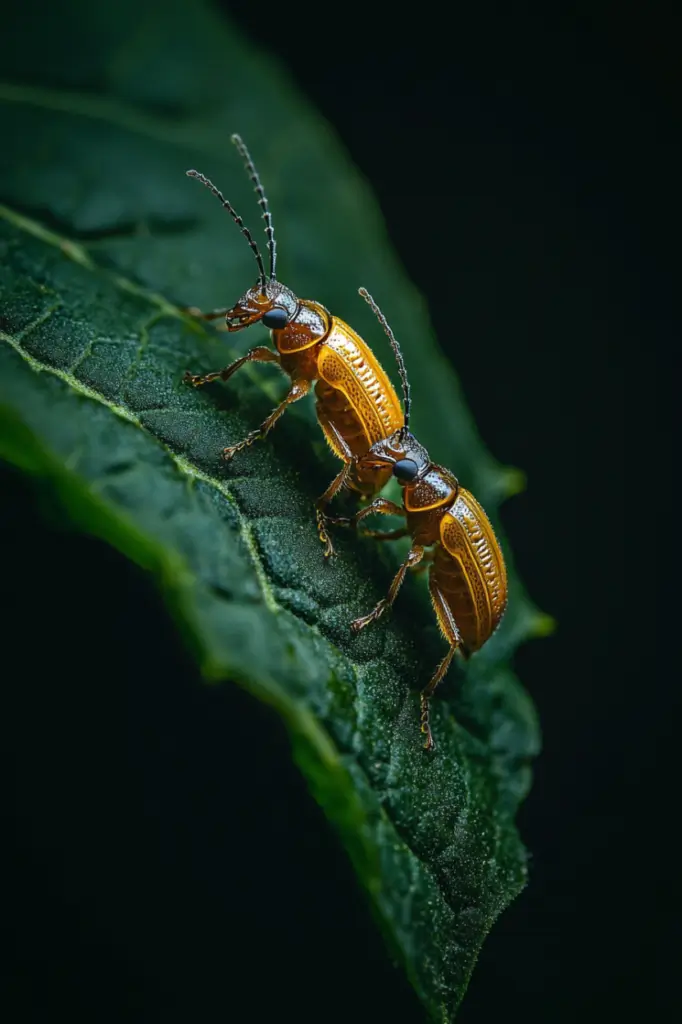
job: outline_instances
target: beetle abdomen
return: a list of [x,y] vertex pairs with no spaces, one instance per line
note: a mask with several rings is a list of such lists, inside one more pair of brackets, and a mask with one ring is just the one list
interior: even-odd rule
[[332,448],[340,458],[345,458],[343,450],[335,442],[333,432],[326,429],[326,422],[330,422],[343,439],[354,455],[362,456],[368,449],[365,427],[343,393],[335,389],[322,380],[318,380],[315,386],[315,392],[318,417]]
[[[341,393],[345,397],[348,410],[352,412],[354,422],[360,425],[365,437],[365,448],[353,454],[364,454],[372,444],[389,436],[403,425],[403,415],[398,397],[387,375],[366,344],[346,323],[333,317],[331,328],[319,350],[318,365],[320,378],[333,390]],[[324,389],[316,389],[320,401],[324,400]],[[344,423],[340,421],[336,424],[344,436]],[[339,406],[335,415],[340,415],[342,411]]]
[[[339,443],[336,434],[338,432],[353,455],[360,456],[366,454],[368,447],[365,427],[349,403],[345,395],[322,380],[318,380],[314,390],[317,398],[316,409],[319,421],[326,438],[333,452],[344,461],[348,461],[346,453]],[[391,476],[391,468],[387,467],[384,471],[354,465],[347,486],[365,495],[373,495],[383,488]]]
[[439,587],[448,601],[466,647],[473,651],[479,649],[493,633],[502,618],[507,603],[507,575],[503,557],[491,525],[482,507],[468,491],[460,489],[458,498],[442,519],[440,528],[441,542],[436,552],[433,571]]

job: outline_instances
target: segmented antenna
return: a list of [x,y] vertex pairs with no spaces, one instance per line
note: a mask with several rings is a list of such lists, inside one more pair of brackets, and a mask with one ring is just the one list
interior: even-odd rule
[[231,136],[231,140],[235,145],[243,160],[248,174],[254,186],[262,212],[262,216],[265,222],[265,229],[267,237],[267,243],[270,256],[270,280],[275,280],[276,262],[276,244],[272,219],[267,198],[254,163],[246,146],[241,137],[236,133]]
[[190,177],[197,179],[215,195],[234,220],[250,246],[255,256],[259,270],[259,282],[262,290],[265,291],[266,281],[266,275],[263,260],[261,254],[253,237],[241,218],[231,204],[208,178],[196,170],[189,170],[185,173]]
[[400,347],[384,315],[372,297],[364,287],[359,287],[359,293],[372,309],[383,328],[390,342],[397,361],[403,389],[404,423],[401,434],[406,434],[409,428],[410,408],[411,403],[410,390],[405,364]]

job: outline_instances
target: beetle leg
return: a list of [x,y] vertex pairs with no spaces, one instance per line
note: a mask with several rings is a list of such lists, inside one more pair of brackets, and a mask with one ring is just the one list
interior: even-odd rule
[[[394,530],[385,532],[377,530],[362,530],[362,537],[370,537],[378,541],[390,541],[397,540],[409,535],[411,531],[406,527],[401,527]],[[414,571],[419,571],[416,567]]]
[[409,552],[405,560],[398,570],[389,588],[387,597],[378,602],[376,606],[366,615],[355,620],[351,624],[352,632],[357,633],[378,619],[393,603],[402,584],[408,569],[417,564],[422,558],[425,550],[419,545],[414,545]]
[[264,346],[258,346],[251,350],[244,356],[236,360],[229,366],[220,370],[203,375],[193,375],[187,370],[182,380],[193,387],[197,387],[216,380],[226,381],[247,362],[273,362],[280,365],[280,358],[278,353]]
[[204,312],[196,307],[185,307],[183,311],[189,315],[198,319],[210,321],[225,317],[231,311],[231,307],[218,309],[208,312]]
[[351,470],[357,461],[345,439],[323,409],[318,407],[317,412],[319,421],[334,451],[344,459],[344,466],[317,501],[316,506],[316,520],[319,538],[325,546],[324,556],[329,559],[334,553],[334,549],[327,527],[330,522],[336,523],[336,519],[326,515],[325,508],[332,501],[336,494],[346,486]]
[[429,581],[429,590],[441,632],[450,644],[450,648],[438,666],[432,678],[420,695],[420,725],[421,731],[425,738],[424,748],[430,750],[434,748],[434,744],[429,721],[429,701],[434,691],[446,674],[457,649],[462,643],[462,639],[451,610],[447,601],[432,574]]
[[337,520],[327,516],[324,511],[325,507],[329,504],[336,494],[345,487],[355,460],[351,457],[351,461],[345,463],[342,469],[332,481],[326,490],[316,503],[316,522],[320,539],[325,545],[324,555],[327,559],[335,553],[327,527],[328,522],[337,522]]
[[[352,527],[356,527],[363,519],[372,514],[387,514],[405,517],[406,513],[404,508],[389,500],[381,497],[378,497],[362,509],[357,512],[351,517],[340,517],[333,520],[334,524]],[[379,531],[375,531],[363,531],[363,535],[372,536],[379,538],[392,539],[389,534],[385,534]]]
[[236,454],[252,444],[257,440],[265,437],[290,405],[307,395],[311,385],[309,380],[298,380],[293,382],[291,389],[282,402],[256,430],[252,431],[241,441],[224,449],[222,458],[228,462]]
[[435,549],[425,553],[423,560],[420,564],[414,567],[412,571],[416,575],[426,571],[430,568],[435,556]]

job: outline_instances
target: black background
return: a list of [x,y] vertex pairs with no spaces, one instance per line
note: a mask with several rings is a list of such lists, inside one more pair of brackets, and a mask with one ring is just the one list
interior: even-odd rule
[[[515,665],[539,707],[545,747],[518,824],[532,855],[530,884],[488,938],[459,1019],[469,1024],[521,1014],[527,1022],[572,1021],[582,1012],[676,1020],[678,943],[674,889],[679,867],[666,826],[676,802],[666,791],[674,767],[676,672],[664,662],[672,643],[659,617],[670,572],[659,511],[675,464],[661,416],[660,369],[674,337],[673,276],[678,234],[673,227],[679,179],[679,25],[655,6],[553,5],[534,11],[514,5],[432,6],[406,20],[397,6],[383,21],[343,5],[306,18],[302,8],[269,9],[239,0],[226,5],[249,34],[276,53],[333,126],[375,189],[400,257],[427,299],[439,338],[459,373],[482,435],[497,458],[528,473],[528,489],[504,506],[504,523],[530,594],[559,624],[555,637],[522,648]],[[3,643],[18,665],[3,687],[7,799],[17,802],[13,844],[7,844],[8,924],[15,953],[5,964],[14,1020],[51,1020],[60,1008],[76,1021],[260,1019],[295,1011],[298,1020],[421,1020],[421,1011],[406,983],[387,961],[344,857],[293,768],[285,775],[286,741],[278,722],[236,690],[206,691],[178,643],[149,581],[105,546],[45,525],[35,493],[11,472],[3,473],[0,533],[9,624]],[[66,687],[63,654],[53,675],[51,654],[72,636],[73,658]]]

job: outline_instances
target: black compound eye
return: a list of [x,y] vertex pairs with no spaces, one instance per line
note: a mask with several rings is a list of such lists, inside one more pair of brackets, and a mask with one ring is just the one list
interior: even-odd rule
[[287,311],[281,307],[274,307],[266,312],[262,318],[262,322],[267,328],[276,330],[284,328],[287,324],[289,319]]
[[401,482],[411,482],[417,477],[419,470],[417,463],[411,459],[403,459],[394,463],[392,471],[394,476]]

